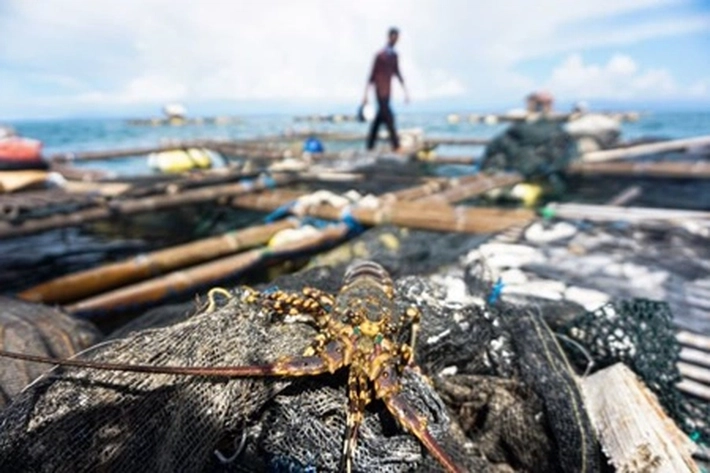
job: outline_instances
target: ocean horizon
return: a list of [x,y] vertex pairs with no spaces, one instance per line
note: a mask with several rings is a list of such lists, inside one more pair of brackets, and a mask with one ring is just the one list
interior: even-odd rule
[[[159,126],[135,125],[127,122],[132,118],[79,118],[12,120],[0,120],[0,124],[11,125],[21,135],[43,141],[45,154],[107,149],[123,147],[158,145],[162,140],[180,140],[203,138],[228,139],[242,139],[283,133],[289,131],[332,131],[365,134],[369,124],[356,122],[343,122],[339,123],[296,121],[297,116],[318,114],[297,114],[278,112],[255,114],[230,115],[239,118],[238,122],[220,125],[212,124],[191,124],[179,126]],[[650,137],[668,139],[676,139],[702,135],[710,133],[710,112],[687,111],[673,112],[642,112],[638,121],[622,123],[622,140],[629,140]],[[410,113],[398,112],[396,117],[398,130],[419,128],[428,136],[448,136],[492,138],[508,127],[507,122],[491,125],[480,123],[470,123],[467,119],[469,114],[478,112],[459,113],[461,120],[454,124],[447,122],[448,113],[442,112]]]

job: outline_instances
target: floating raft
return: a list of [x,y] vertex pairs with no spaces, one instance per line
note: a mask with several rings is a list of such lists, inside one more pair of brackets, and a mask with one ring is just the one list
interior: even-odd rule
[[[491,233],[523,226],[538,218],[534,210],[475,207],[456,204],[478,197],[494,189],[511,188],[525,179],[516,173],[478,174],[450,179],[421,176],[429,167],[406,166],[417,161],[435,164],[475,164],[476,156],[435,156],[430,153],[416,153],[403,157],[351,151],[309,154],[284,143],[316,135],[333,141],[362,140],[364,136],[355,134],[303,132],[279,135],[265,139],[223,140],[204,139],[166,143],[159,146],[59,154],[49,157],[55,168],[69,173],[71,161],[92,161],[142,155],[162,151],[195,147],[213,150],[240,159],[231,161],[227,168],[204,170],[181,175],[160,175],[126,180],[102,179],[92,183],[70,180],[65,188],[0,197],[0,209],[4,210],[4,219],[0,219],[0,238],[10,238],[70,226],[204,203],[214,203],[227,209],[245,209],[258,212],[279,212],[337,223],[348,220],[363,226],[391,224],[409,228],[442,232]],[[294,222],[284,221],[273,227],[269,224],[244,231],[253,236],[235,246],[228,243],[231,237],[220,235],[142,256],[143,260],[126,261],[76,274],[29,289],[21,294],[26,299],[66,303],[172,272],[232,256],[252,246],[264,245],[270,235],[268,228],[294,227]],[[611,150],[614,160],[586,162],[587,154],[568,168],[570,174],[646,175],[663,177],[698,178],[709,176],[704,162],[638,162],[617,160],[623,156],[635,156],[642,151],[695,148],[706,141],[702,138],[678,142],[631,146]],[[619,207],[644,192],[639,188],[617,201],[617,206],[586,207],[573,204],[551,205],[546,210],[565,217],[609,220],[630,218],[647,221],[653,216],[656,220],[705,219],[705,215]],[[304,199],[318,186],[343,189],[343,184],[381,190],[370,200],[330,202]],[[431,150],[439,146],[479,146],[488,142],[479,138],[420,137],[418,150]],[[285,158],[294,158],[303,164],[300,171],[278,172],[255,180],[270,162],[282,163]],[[239,161],[251,166],[251,171],[241,172]],[[403,173],[405,169],[415,171],[410,175]],[[63,290],[72,285],[77,289]]]
[[243,121],[240,117],[226,116],[219,116],[217,117],[197,117],[193,118],[175,117],[162,118],[140,119],[133,119],[127,120],[127,124],[135,126],[172,126],[195,125],[217,125],[221,126],[242,123]]

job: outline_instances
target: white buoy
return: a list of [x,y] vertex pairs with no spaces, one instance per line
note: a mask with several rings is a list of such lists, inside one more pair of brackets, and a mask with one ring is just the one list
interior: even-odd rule
[[494,115],[488,115],[484,117],[484,123],[488,125],[494,125],[498,123],[498,118]]
[[185,118],[187,114],[187,110],[182,104],[176,103],[171,103],[173,104],[168,104],[163,107],[163,111],[165,115],[169,118]]
[[460,116],[457,114],[449,114],[447,117],[447,122],[450,124],[458,124],[460,121]]

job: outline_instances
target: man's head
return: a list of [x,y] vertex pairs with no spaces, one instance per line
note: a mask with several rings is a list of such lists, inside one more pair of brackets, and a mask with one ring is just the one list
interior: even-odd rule
[[398,39],[399,35],[399,31],[397,28],[393,27],[389,29],[388,34],[388,45],[392,47],[395,45]]

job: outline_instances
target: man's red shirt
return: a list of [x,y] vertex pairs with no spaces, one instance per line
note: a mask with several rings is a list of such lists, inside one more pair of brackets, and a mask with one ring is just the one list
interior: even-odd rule
[[370,77],[369,82],[375,85],[376,94],[379,99],[386,99],[390,97],[392,77],[396,75],[403,83],[403,80],[399,70],[397,53],[392,48],[385,48],[376,55],[372,71]]

